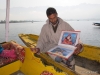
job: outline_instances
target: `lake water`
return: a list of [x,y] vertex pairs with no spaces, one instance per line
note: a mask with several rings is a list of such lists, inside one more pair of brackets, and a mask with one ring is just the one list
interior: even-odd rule
[[[96,46],[100,46],[100,27],[92,25],[94,23],[92,22],[97,22],[95,21],[66,21],[76,30],[80,30],[81,32],[80,37],[83,43],[86,44]],[[26,23],[10,23],[9,26],[9,38],[8,38],[10,42],[10,40],[14,40],[18,43],[22,45],[25,45],[23,43],[18,36],[18,34],[22,33],[29,34],[35,34],[39,35],[42,27],[45,22],[35,22],[33,23],[30,22]],[[5,24],[0,24],[0,42],[4,42],[5,40]]]

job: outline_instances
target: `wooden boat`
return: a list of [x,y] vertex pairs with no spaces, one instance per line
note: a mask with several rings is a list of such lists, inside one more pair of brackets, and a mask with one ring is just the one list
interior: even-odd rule
[[[85,74],[86,75],[85,72],[89,72],[94,73],[90,75],[99,75],[100,71],[100,48],[98,47],[91,46],[87,45],[84,45],[84,49],[82,53],[81,53],[77,56],[75,56],[76,61],[76,65],[83,67],[90,70],[86,71],[88,70],[84,71],[82,70],[80,71],[79,68],[76,72],[76,70],[74,71],[70,69],[65,65],[61,63],[58,63],[53,60],[47,55],[44,53],[43,53],[39,55],[34,54],[30,49],[30,47],[35,47],[36,45],[36,43],[38,39],[38,35],[28,34],[19,34],[20,39],[26,44],[26,46],[22,46],[17,43],[14,42],[13,45],[15,49],[19,49],[19,51],[22,51],[23,48],[25,51],[25,55],[23,63],[20,59],[19,59],[10,63],[0,67],[0,75],[18,75],[20,73],[23,75],[44,75],[42,74],[47,73],[51,75],[83,75]],[[18,47],[18,46],[21,48],[20,50]],[[84,73],[82,74],[82,71]],[[80,72],[81,72],[80,74],[79,72]]]
[[100,23],[93,23],[93,25],[98,26],[100,26]]
[[[75,56],[76,61],[76,65],[82,67],[83,67],[91,71],[91,72],[95,72],[100,73],[100,47],[97,47],[84,44],[84,48],[83,52],[82,52],[77,56]],[[24,42],[27,47],[35,47],[38,39],[38,35],[30,34],[19,34],[19,38]],[[45,62],[53,64],[55,64],[56,68],[57,67],[60,65],[56,62],[55,62],[46,55],[45,54],[41,54],[39,57],[45,60],[49,60]],[[75,75],[70,73],[74,73],[68,69],[66,69],[66,73],[68,70],[69,74],[70,75]],[[63,71],[65,71],[64,68]],[[62,67],[65,68],[67,67]],[[76,71],[75,73],[77,73]]]
[[[22,46],[15,42],[11,41],[11,43],[13,47],[17,52],[17,53],[21,58],[19,59],[3,66],[0,66],[0,75],[20,75],[19,73],[21,73],[21,75],[75,75],[79,75],[77,72],[73,71],[67,67],[66,68],[64,64],[60,64],[51,59],[48,55],[44,54],[37,55],[32,52],[29,47]],[[24,58],[22,55],[23,53],[20,52],[24,52],[25,54]],[[22,60],[24,59],[24,61]],[[23,57],[23,59],[22,58]]]

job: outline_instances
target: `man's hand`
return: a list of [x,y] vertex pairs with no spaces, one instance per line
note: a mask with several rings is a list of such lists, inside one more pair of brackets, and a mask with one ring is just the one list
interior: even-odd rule
[[82,45],[81,44],[77,44],[76,47],[77,47],[74,53],[75,55],[79,54],[82,48]]
[[38,48],[30,48],[33,53],[40,53],[40,49]]
[[80,53],[83,46],[82,47],[82,42],[80,40],[79,38],[78,43],[76,46],[77,47],[74,53],[76,55]]

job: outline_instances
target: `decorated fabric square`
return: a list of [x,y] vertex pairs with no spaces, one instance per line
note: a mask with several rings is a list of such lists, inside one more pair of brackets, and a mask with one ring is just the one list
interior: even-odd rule
[[[25,59],[25,51],[24,48],[15,42],[11,41],[6,43],[1,44],[0,49],[2,49],[0,50],[2,52],[0,53],[0,67],[8,64],[19,59],[21,62],[24,62],[24,59]],[[2,51],[1,50],[2,50]]]

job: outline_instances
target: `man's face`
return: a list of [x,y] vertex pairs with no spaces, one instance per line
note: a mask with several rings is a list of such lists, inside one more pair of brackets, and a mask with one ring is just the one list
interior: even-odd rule
[[57,14],[50,14],[52,15],[48,16],[49,21],[54,25],[56,24],[57,20]]

